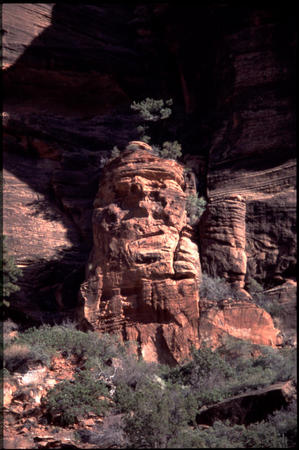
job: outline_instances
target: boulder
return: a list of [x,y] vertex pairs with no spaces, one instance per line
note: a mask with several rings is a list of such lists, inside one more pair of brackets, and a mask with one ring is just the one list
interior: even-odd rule
[[227,399],[214,405],[202,407],[196,417],[197,424],[211,425],[216,421],[223,421],[228,420],[233,424],[240,424],[249,425],[250,423],[259,422],[266,419],[268,415],[272,414],[275,411],[287,406],[287,405],[294,397],[295,389],[292,385],[292,381],[277,383],[271,386],[235,396]]

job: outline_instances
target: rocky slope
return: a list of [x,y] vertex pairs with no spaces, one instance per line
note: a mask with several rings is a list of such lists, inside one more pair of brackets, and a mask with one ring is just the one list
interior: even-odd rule
[[[22,288],[14,300],[15,313],[29,322],[56,321],[76,316],[78,288],[84,279],[84,269],[92,244],[92,210],[105,160],[114,144],[122,148],[135,136],[136,118],[129,108],[130,102],[150,96],[157,98],[173,98],[176,106],[170,127],[176,138],[182,142],[186,162],[194,168],[198,191],[206,196],[208,204],[197,239],[203,272],[222,276],[242,288],[253,278],[269,289],[295,282],[296,232],[294,91],[295,81],[295,26],[292,6],[282,10],[262,5],[236,7],[227,1],[225,4],[195,5],[185,8],[172,4],[89,5],[77,4],[3,4],[4,90],[3,119],[4,131],[4,231],[17,262],[23,269]],[[295,298],[287,288],[284,295],[289,295],[288,314],[294,315]]]

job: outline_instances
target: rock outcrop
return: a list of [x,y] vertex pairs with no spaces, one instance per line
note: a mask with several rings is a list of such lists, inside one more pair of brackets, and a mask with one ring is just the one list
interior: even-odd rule
[[216,276],[220,274],[236,288],[239,290],[243,290],[245,282],[245,278],[247,267],[247,256],[245,251],[246,239],[246,205],[245,200],[239,195],[238,194],[220,198],[210,198],[205,212],[200,223],[201,259],[203,270],[212,276]]
[[247,425],[267,419],[268,416],[277,410],[279,410],[296,398],[296,391],[292,381],[277,383],[271,386],[242,394],[232,397],[214,405],[203,407],[196,417],[197,424],[208,425],[212,425],[216,421],[221,421],[228,420],[233,424],[242,424]]
[[113,332],[119,334],[124,340],[137,341],[138,350],[145,360],[174,363],[188,356],[191,344],[198,347],[198,329],[199,307],[198,283],[200,276],[200,264],[197,246],[192,240],[192,230],[188,223],[185,207],[187,193],[185,184],[184,167],[173,160],[165,160],[154,155],[146,144],[135,142],[128,146],[121,156],[113,160],[106,166],[94,204],[93,223],[94,244],[88,263],[85,282],[81,288],[83,303],[83,317],[92,328],[101,332]]
[[279,329],[275,328],[272,317],[265,310],[246,300],[224,300],[218,303],[202,299],[200,303],[200,309],[201,311],[199,329],[200,335],[200,343],[205,344],[212,348],[216,348],[222,344],[228,336],[251,342],[252,344],[272,346],[274,347],[282,343],[282,339]]
[[37,322],[58,321],[76,310],[77,293],[84,276],[84,268],[92,243],[92,210],[104,163],[114,145],[123,148],[129,140],[136,139],[136,118],[130,109],[131,101],[149,97],[173,98],[175,106],[168,131],[173,130],[183,146],[185,162],[197,173],[197,189],[209,201],[198,239],[201,254],[203,271],[224,277],[241,290],[252,277],[268,289],[295,278],[296,240],[295,82],[295,59],[296,41],[295,16],[291,7],[280,10],[266,5],[235,8],[229,1],[222,5],[203,6],[198,4],[186,8],[173,4],[137,5],[3,4],[4,162],[4,229],[12,253],[23,270],[20,291],[16,293],[12,306],[17,311],[35,318]]

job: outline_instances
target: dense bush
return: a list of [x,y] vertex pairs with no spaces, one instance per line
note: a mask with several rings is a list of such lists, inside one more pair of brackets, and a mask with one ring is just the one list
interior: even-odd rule
[[180,366],[170,369],[164,376],[168,381],[190,387],[191,391],[197,400],[199,406],[215,403],[229,397],[249,390],[263,387],[279,381],[285,381],[291,379],[296,380],[296,353],[294,349],[275,349],[265,346],[255,346],[255,351],[259,351],[260,355],[254,359],[248,351],[248,344],[238,339],[234,339],[227,342],[228,350],[224,346],[213,351],[209,347],[203,346],[198,350],[193,350],[192,355],[192,360]]
[[96,380],[91,371],[81,371],[75,375],[74,380],[66,380],[59,383],[47,392],[46,396],[42,397],[41,401],[42,405],[45,409],[49,422],[61,425],[69,425],[79,421],[77,420],[91,412],[95,413],[98,415],[104,415],[108,409],[109,405],[109,394],[106,385],[100,380]]
[[130,443],[133,448],[167,448],[170,440],[174,440],[181,430],[190,423],[194,423],[195,417],[196,405],[193,397],[179,385],[162,386],[158,383],[149,380],[145,380],[133,389],[129,388],[127,384],[122,384],[117,387],[114,399],[118,406],[120,412],[125,413],[124,424],[124,428],[129,438]]
[[226,280],[222,279],[219,277],[212,277],[205,273],[202,273],[202,279],[200,285],[199,291],[200,297],[205,298],[212,300],[220,301],[224,299],[238,299],[238,295],[235,291]]
[[35,359],[35,355],[31,348],[27,345],[23,344],[13,344],[4,349],[4,366],[8,371],[12,372],[17,371],[21,371],[27,368],[29,363]]
[[33,327],[21,334],[13,343],[28,345],[33,353],[35,354],[35,358],[41,360],[44,364],[49,364],[53,355],[58,352],[63,353],[64,357],[75,356],[86,361],[86,367],[96,366],[103,367],[105,362],[118,355],[124,354],[125,350],[118,342],[114,336],[104,334],[99,337],[96,333],[90,332],[86,333],[76,329],[74,324],[66,324],[52,326],[48,325],[44,325],[38,328]]
[[[250,448],[293,447],[296,442],[296,409],[293,404],[287,409],[276,412],[265,421],[247,426],[218,422],[207,429],[196,427],[196,413],[201,406],[208,405],[243,392],[271,384],[278,381],[296,380],[296,350],[287,348],[277,349],[256,345],[234,338],[227,339],[222,346],[214,351],[204,345],[199,349],[192,349],[192,357],[180,365],[172,367],[146,363],[125,350],[113,337],[105,335],[99,337],[94,333],[84,333],[76,329],[74,324],[63,324],[52,327],[45,325],[37,329],[33,328],[21,334],[7,345],[8,366],[12,371],[38,351],[49,356],[59,352],[66,357],[74,355],[83,360],[73,380],[66,380],[53,387],[42,399],[42,405],[49,422],[64,426],[77,422],[89,413],[104,415],[110,413],[120,418],[116,431],[121,437],[124,447],[139,448]],[[111,442],[111,430],[107,428],[104,434],[100,430],[92,437],[100,443],[103,435]]]
[[173,104],[172,98],[165,101],[162,99],[156,100],[151,98],[147,98],[138,103],[134,101],[131,105],[131,109],[138,112],[142,120],[151,122],[155,122],[160,120],[167,119],[171,115],[172,111],[169,107]]
[[195,225],[198,221],[202,215],[205,210],[206,204],[206,200],[202,197],[198,198],[198,196],[196,195],[190,195],[186,200],[186,209],[190,222],[191,225]]
[[185,430],[178,441],[171,442],[173,448],[182,448],[182,445],[188,448],[285,448],[286,444],[286,440],[272,424],[268,422],[263,422],[252,424],[247,427],[243,425],[230,425],[229,423],[215,422],[212,426],[206,429],[193,429]]
[[[142,141],[149,144],[153,137],[158,141],[151,145],[153,153],[163,158],[177,160],[182,154],[181,149],[181,145],[177,140],[171,141],[168,140],[163,142],[160,136],[165,136],[165,127],[161,125],[165,119],[169,118],[172,113],[172,109],[169,107],[173,104],[172,99],[166,100],[160,99],[156,100],[152,98],[147,98],[139,102],[133,102],[131,105],[131,109],[135,111],[139,117],[140,123],[136,128],[137,140]],[[111,158],[114,158],[120,155],[120,151],[115,145],[111,153]]]
[[1,265],[1,276],[0,281],[1,285],[1,289],[3,300],[1,300],[1,306],[9,306],[8,298],[15,292],[16,292],[20,289],[18,285],[18,280],[22,273],[21,269],[17,267],[14,258],[10,253],[7,244],[6,240],[6,236],[1,236],[1,244],[2,250],[1,254],[2,258]]

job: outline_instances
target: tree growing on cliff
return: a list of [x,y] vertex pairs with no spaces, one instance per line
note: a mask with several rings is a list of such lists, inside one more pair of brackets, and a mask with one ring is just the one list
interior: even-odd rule
[[186,202],[186,209],[190,222],[191,225],[195,225],[198,221],[202,215],[205,210],[207,201],[202,197],[198,197],[198,195],[191,195],[187,197]]
[[22,273],[22,272],[17,266],[13,257],[10,253],[7,245],[6,236],[1,237],[2,251],[1,277],[1,288],[3,297],[3,301],[1,302],[1,306],[9,307],[9,303],[8,299],[12,294],[20,289],[17,282]]
[[[182,149],[181,145],[177,140],[171,141],[169,140],[162,142],[162,136],[164,137],[167,132],[164,121],[169,118],[172,113],[171,107],[173,103],[172,99],[165,100],[161,99],[156,100],[148,97],[140,102],[133,101],[130,108],[137,113],[140,123],[136,128],[136,131],[138,135],[137,139],[149,144],[153,137],[155,143],[149,145],[151,145],[153,153],[163,158],[177,160],[182,154],[181,149]],[[115,145],[111,152],[111,157],[114,158],[120,155],[120,151]]]
[[[165,131],[162,126],[162,133],[161,132],[161,122],[168,118],[172,114],[172,110],[170,107],[173,103],[172,99],[165,100],[161,99],[157,100],[151,98],[147,98],[140,102],[133,102],[130,108],[137,112],[142,122],[136,129],[139,135],[139,140],[149,143],[152,138],[147,133],[149,130],[156,140],[160,134],[165,134]],[[177,141],[164,141],[162,145],[156,144],[152,145],[153,152],[158,156],[164,158],[177,160],[182,155],[181,148],[181,144]]]

